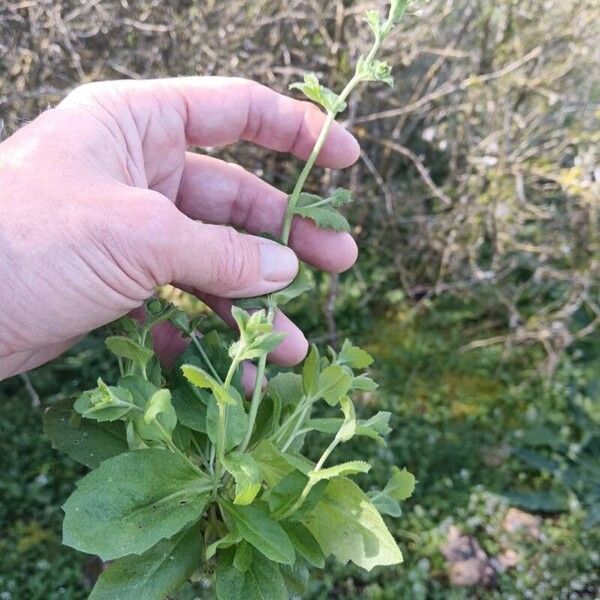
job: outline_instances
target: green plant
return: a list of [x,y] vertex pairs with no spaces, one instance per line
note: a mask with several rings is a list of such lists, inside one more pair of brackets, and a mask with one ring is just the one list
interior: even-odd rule
[[[325,357],[313,345],[300,373],[280,373],[262,390],[267,356],[283,339],[272,326],[276,309],[310,288],[304,266],[289,287],[269,296],[239,301],[232,312],[239,329],[239,339],[227,347],[214,331],[199,340],[195,321],[166,302],[154,298],[146,304],[146,320],[141,324],[126,316],[114,324],[105,344],[118,358],[121,377],[114,386],[99,379],[95,388],[81,394],[74,403],[66,401],[53,405],[45,415],[45,429],[54,446],[92,469],[64,505],[63,541],[66,545],[113,562],[92,590],[91,599],[166,598],[188,579],[215,573],[218,599],[256,598],[283,599],[298,593],[299,586],[308,579],[308,564],[322,569],[327,555],[365,568],[400,563],[403,556],[379,513],[399,516],[399,503],[411,495],[415,482],[411,473],[396,468],[385,488],[365,494],[349,477],[370,470],[369,463],[358,460],[327,466],[328,458],[336,447],[359,435],[384,443],[390,413],[380,412],[368,420],[357,419],[350,394],[357,390],[371,391],[378,386],[365,373],[372,361],[370,354],[346,341],[338,353],[330,347]],[[319,227],[346,231],[349,225],[337,208],[351,199],[348,191],[339,189],[327,198],[301,192],[337,114],[345,109],[347,97],[360,82],[377,81],[393,84],[388,64],[375,58],[384,40],[400,20],[410,0],[393,0],[386,20],[373,10],[365,16],[376,38],[369,54],[359,59],[355,73],[339,95],[321,85],[313,74],[293,86],[326,109],[328,115],[310,156],[290,196],[280,240],[287,245],[293,216],[297,215],[313,220]],[[192,342],[174,370],[164,373],[152,348],[151,328],[168,320]],[[334,436],[316,464],[301,454],[305,435],[312,431]],[[257,360],[257,378],[250,402],[245,401],[241,384],[241,364]],[[323,400],[333,415],[314,419],[313,408]]]
[[587,370],[580,367],[563,386],[555,385],[565,399],[565,405],[558,415],[546,415],[533,426],[515,433],[512,437],[514,456],[524,463],[532,473],[543,473],[546,477],[539,489],[509,489],[504,494],[513,504],[532,511],[552,513],[562,512],[577,507],[582,508],[587,514],[582,526],[589,528],[596,526],[600,521],[600,381],[597,375],[598,363],[593,361]]

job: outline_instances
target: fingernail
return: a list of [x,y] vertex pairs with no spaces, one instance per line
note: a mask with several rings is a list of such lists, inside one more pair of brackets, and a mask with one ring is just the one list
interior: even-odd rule
[[270,282],[284,282],[291,281],[295,276],[298,270],[298,260],[294,252],[285,246],[276,243],[270,242],[260,244],[261,266],[263,279]]

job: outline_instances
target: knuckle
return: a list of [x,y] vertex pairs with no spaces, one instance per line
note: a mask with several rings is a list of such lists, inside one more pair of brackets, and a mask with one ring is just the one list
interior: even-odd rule
[[219,293],[225,294],[232,290],[241,290],[248,286],[256,276],[256,251],[251,244],[233,228],[227,227],[223,233],[222,250],[218,252],[214,267],[214,277],[215,287]]

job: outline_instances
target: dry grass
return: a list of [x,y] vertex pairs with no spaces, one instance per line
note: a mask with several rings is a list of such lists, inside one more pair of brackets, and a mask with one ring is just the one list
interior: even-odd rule
[[[393,89],[369,88],[350,107],[345,119],[362,140],[363,157],[347,178],[359,201],[352,215],[365,252],[373,254],[414,302],[443,293],[483,297],[490,303],[490,319],[502,321],[502,331],[475,344],[541,343],[547,351],[550,372],[564,348],[595,332],[600,319],[600,267],[598,125],[600,93],[597,6],[595,0],[515,0],[499,4],[484,0],[434,0],[418,2],[405,23],[403,34],[388,46],[387,55],[395,67],[397,86]],[[56,102],[77,84],[98,79],[220,74],[250,77],[283,91],[306,70],[316,71],[331,88],[344,80],[370,35],[359,19],[369,2],[333,0],[172,1],[150,0],[5,0],[0,8],[0,114],[7,133]],[[245,146],[219,152],[288,190],[298,164]],[[312,186],[335,186],[339,175],[327,172]],[[377,297],[379,284],[367,281],[368,293]]]

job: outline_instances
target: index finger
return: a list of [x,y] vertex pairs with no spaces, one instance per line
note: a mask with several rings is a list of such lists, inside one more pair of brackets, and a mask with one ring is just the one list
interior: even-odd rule
[[[204,147],[227,145],[241,140],[251,142],[272,150],[290,153],[305,160],[311,152],[327,116],[313,104],[288,97],[254,81],[238,78],[214,77],[182,77],[140,81],[129,80],[93,83],[76,90],[62,103],[81,101],[84,90],[93,91],[90,95],[93,99],[108,101],[115,97],[132,111],[135,123],[160,125],[156,128],[145,127],[144,146],[152,144],[152,133],[155,129],[162,132],[167,131],[175,137],[178,133],[175,129],[182,127],[188,145]],[[338,123],[334,123],[318,158],[318,165],[341,169],[352,164],[359,158],[360,149],[356,139]],[[180,119],[173,120],[173,108]]]

